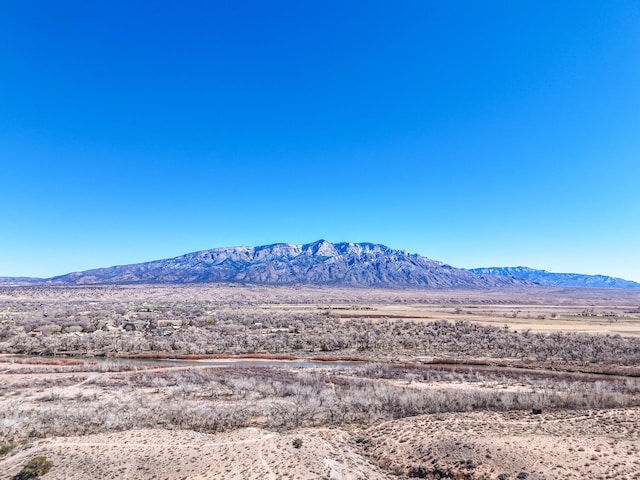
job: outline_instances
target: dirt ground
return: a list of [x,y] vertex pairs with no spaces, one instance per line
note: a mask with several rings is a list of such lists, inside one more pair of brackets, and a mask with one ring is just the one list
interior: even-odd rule
[[526,478],[531,479],[640,479],[640,410],[636,408],[599,411],[555,411],[534,415],[528,412],[490,413],[483,412],[431,415],[390,422],[368,429],[361,438],[366,452],[379,465],[395,473],[417,476],[422,472],[437,472],[455,479],[499,478],[503,479]]
[[[43,454],[55,463],[53,469],[42,478],[51,480],[100,479],[341,479],[348,480],[414,478],[491,479],[640,479],[640,408],[599,411],[576,411],[544,412],[540,415],[523,412],[494,413],[481,412],[429,415],[387,422],[364,429],[306,428],[284,433],[256,428],[248,428],[228,433],[206,434],[189,431],[139,430],[79,437],[56,437],[33,441],[17,448],[0,460],[0,479],[11,479],[29,459]],[[303,441],[300,449],[293,446],[295,438]]]
[[[350,435],[346,431],[325,429],[310,429],[285,433],[272,432],[255,428],[247,428],[238,431],[213,435],[188,431],[138,430],[119,433],[40,440],[23,448],[0,462],[0,468],[5,472],[0,478],[7,479],[19,471],[19,467],[33,456],[44,455],[53,461],[55,466],[44,478],[49,479],[186,479],[308,479],[329,478],[350,480],[388,478],[373,462],[363,457],[350,443]],[[293,440],[302,439],[302,447],[294,448]]]

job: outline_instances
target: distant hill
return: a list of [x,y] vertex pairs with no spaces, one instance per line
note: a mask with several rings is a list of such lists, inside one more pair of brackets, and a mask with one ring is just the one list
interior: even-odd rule
[[41,278],[29,277],[0,277],[0,284],[21,285],[25,285],[37,283],[41,283],[45,280]]
[[570,273],[554,273],[543,270],[539,270],[521,266],[519,267],[493,267],[469,269],[470,272],[482,275],[494,275],[502,277],[526,280],[534,282],[541,285],[572,287],[607,288],[620,288],[625,289],[640,288],[640,283],[619,278],[601,275],[589,275]]
[[290,285],[301,284],[364,287],[410,288],[485,288],[530,285],[529,281],[490,275],[478,274],[441,263],[416,254],[411,254],[382,245],[369,243],[332,243],[322,240],[304,245],[284,243],[254,247],[218,248],[191,253],[174,258],[143,263],[102,268],[54,277],[43,281],[48,284],[84,285],[88,284],[193,283],[230,282],[275,285]]

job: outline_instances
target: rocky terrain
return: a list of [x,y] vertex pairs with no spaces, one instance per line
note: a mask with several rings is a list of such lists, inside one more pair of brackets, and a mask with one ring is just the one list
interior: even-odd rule
[[322,240],[308,244],[276,244],[267,246],[219,248],[191,253],[170,259],[77,272],[48,279],[46,283],[86,285],[90,284],[181,283],[215,283],[224,282],[275,285],[289,285],[304,284],[361,287],[412,288],[485,288],[528,285],[528,281],[492,275],[483,275],[456,268],[422,256],[392,249],[383,245],[367,243],[332,243]]
[[640,283],[608,276],[567,273],[555,273],[523,267],[493,267],[470,269],[456,268],[420,255],[393,249],[381,244],[365,243],[334,243],[321,240],[308,244],[290,244],[282,243],[253,247],[236,247],[218,248],[190,253],[173,258],[128,265],[122,265],[70,273],[46,279],[23,277],[0,277],[0,285],[34,285],[38,284],[59,285],[228,283],[284,286],[307,285],[349,287],[407,289],[484,289],[508,287],[545,285],[543,286],[630,289],[640,288]]
[[530,281],[542,285],[568,287],[609,288],[640,288],[640,283],[610,276],[600,275],[588,275],[572,273],[555,273],[542,270],[519,266],[520,267],[493,267],[469,269],[469,271],[480,275],[495,275],[505,277]]

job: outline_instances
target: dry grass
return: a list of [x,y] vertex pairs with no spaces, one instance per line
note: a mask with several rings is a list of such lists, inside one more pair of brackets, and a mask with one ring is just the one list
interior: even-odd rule
[[[636,376],[640,360],[640,292],[549,288],[495,291],[406,291],[199,285],[192,286],[0,287],[0,411],[0,445],[16,444],[0,458],[0,480],[12,478],[30,458],[43,455],[55,463],[44,479],[124,478],[333,479],[451,478],[455,479],[640,478],[640,380]],[[139,360],[129,363],[70,358],[17,358],[15,352],[148,357],[226,358],[240,353],[254,359],[347,358],[370,361],[361,368],[302,370],[283,365],[271,367],[213,367],[202,363],[180,365]],[[541,415],[531,415],[532,408],[542,408]],[[301,449],[292,445],[299,437]]]

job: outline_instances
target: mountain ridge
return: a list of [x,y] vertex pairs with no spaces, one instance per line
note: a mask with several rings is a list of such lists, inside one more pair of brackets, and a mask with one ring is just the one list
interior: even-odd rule
[[532,281],[540,285],[570,287],[593,288],[614,288],[633,289],[640,288],[640,283],[620,278],[603,275],[592,275],[572,273],[557,273],[539,269],[534,269],[529,267],[520,266],[516,267],[487,267],[468,269],[468,271],[483,275],[495,275]]
[[404,250],[397,250],[381,244],[366,242],[356,243],[348,242],[330,243],[324,239],[305,244],[276,243],[258,246],[221,247],[193,252],[167,259],[74,272],[49,278],[0,277],[0,285],[71,285],[185,283],[235,283],[277,285],[314,285],[399,288],[406,289],[487,288],[543,285],[548,286],[606,288],[640,288],[639,283],[610,276],[556,273],[524,267],[490,267],[471,269],[462,269]]
[[168,283],[239,283],[273,285],[321,285],[363,287],[405,288],[486,288],[531,285],[528,281],[491,276],[480,275],[439,262],[420,255],[393,249],[385,245],[365,242],[359,243],[344,242],[330,243],[324,239],[306,244],[278,243],[253,247],[223,247],[189,253],[173,258],[128,265],[122,265],[70,273],[43,280],[47,284],[89,285],[94,284]]

